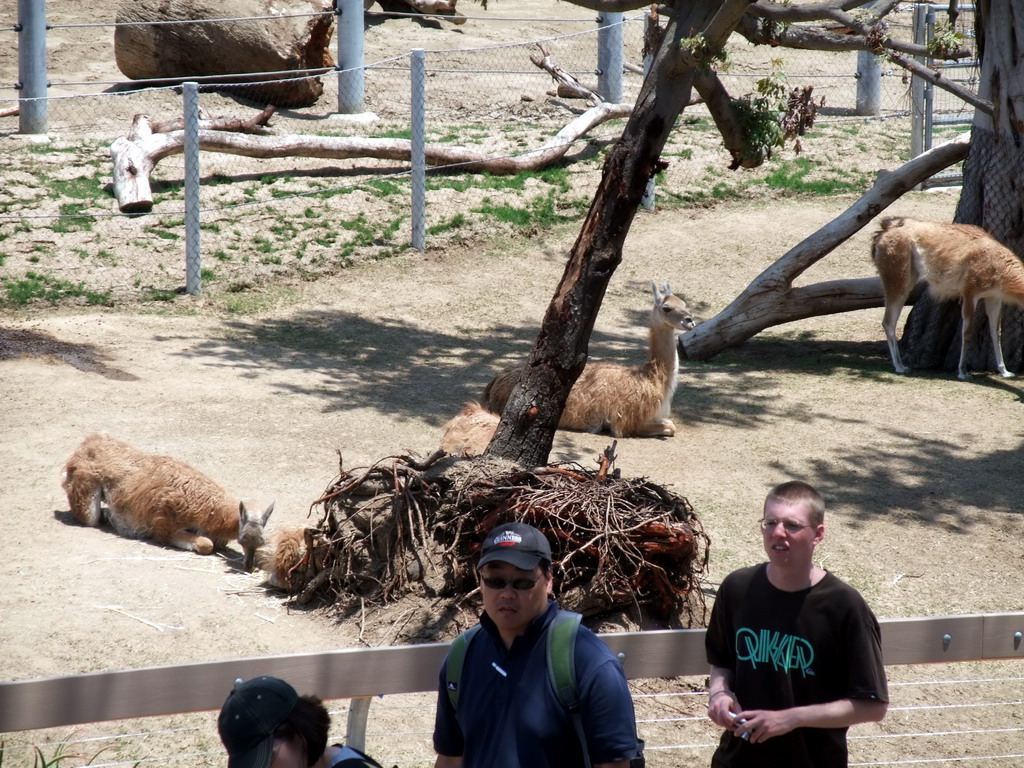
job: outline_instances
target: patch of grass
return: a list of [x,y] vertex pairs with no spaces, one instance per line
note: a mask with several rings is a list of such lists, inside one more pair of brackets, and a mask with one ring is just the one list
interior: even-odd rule
[[523,207],[502,203],[496,204],[487,199],[480,207],[473,209],[474,212],[492,216],[503,222],[530,229],[546,228],[551,227],[563,222],[576,219],[582,203],[573,205],[568,212],[563,213],[555,209],[555,197],[553,192],[545,196],[532,199]]
[[567,192],[571,190],[568,169],[561,167],[555,167],[538,171],[531,171],[508,175],[475,174],[462,177],[453,177],[434,175],[428,175],[426,185],[428,190],[441,189],[452,189],[459,192],[463,192],[469,189],[481,189],[497,191],[524,191],[529,180],[533,179],[552,185],[558,192]]
[[433,226],[426,228],[426,235],[436,235],[448,231],[457,229],[463,227],[466,222],[465,216],[460,213],[450,219],[441,222]]
[[386,197],[399,195],[408,196],[410,192],[406,188],[390,180],[376,180],[368,183],[367,187],[380,193],[381,195]]
[[9,254],[4,252],[0,252],[0,267],[4,266],[5,263],[7,258],[9,258]]
[[798,194],[808,194],[829,195],[860,191],[864,189],[863,180],[824,179],[808,180],[807,176],[816,169],[813,163],[804,157],[782,163],[765,177],[764,184],[770,188]]
[[148,286],[143,289],[141,300],[144,302],[169,302],[174,300],[178,294],[175,290],[164,289]]
[[89,206],[79,203],[62,203],[59,207],[60,218],[55,219],[49,227],[56,233],[66,233],[76,231],[91,231],[95,222],[95,216],[81,213]]
[[68,299],[84,298],[87,304],[110,306],[112,302],[109,292],[99,292],[90,290],[81,283],[74,283],[41,273],[27,271],[23,279],[17,280],[2,277],[4,303],[11,306],[24,306],[35,300],[49,301],[52,305]]
[[219,249],[213,254],[213,258],[222,261],[230,261],[232,257],[223,250]]

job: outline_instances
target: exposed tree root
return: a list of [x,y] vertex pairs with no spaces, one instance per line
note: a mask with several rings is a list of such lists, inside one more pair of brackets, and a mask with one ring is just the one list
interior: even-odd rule
[[386,457],[369,468],[343,470],[313,505],[321,511],[320,523],[306,538],[312,552],[293,572],[300,604],[319,597],[348,610],[367,604],[391,604],[411,596],[465,608],[478,594],[475,567],[482,538],[494,525],[511,520],[524,521],[542,530],[553,544],[555,591],[562,606],[590,617],[626,617],[632,625],[672,627],[702,625],[705,607],[699,581],[706,570],[710,541],[687,500],[644,478],[625,479],[608,470],[614,458],[612,446],[599,458],[597,472],[572,463],[526,469],[485,457],[466,459],[434,456],[422,463],[407,456]]

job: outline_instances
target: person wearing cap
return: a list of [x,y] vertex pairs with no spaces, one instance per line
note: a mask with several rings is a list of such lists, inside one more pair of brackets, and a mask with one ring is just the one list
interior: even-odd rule
[[441,669],[433,743],[437,753],[436,768],[573,768],[591,765],[595,768],[627,768],[638,752],[634,710],[628,686],[619,661],[595,634],[581,626],[577,632],[574,655],[578,695],[589,762],[585,760],[572,718],[554,690],[547,667],[546,631],[560,610],[552,594],[551,547],[542,532],[529,525],[512,522],[497,526],[485,538],[477,566],[484,611],[480,620],[481,629],[466,649],[458,684],[457,711],[448,693],[447,658]]
[[219,735],[228,753],[228,768],[381,768],[380,764],[361,752],[347,746],[327,744],[330,724],[330,716],[320,699],[311,695],[299,696],[292,686],[280,678],[261,676],[245,681],[238,680],[224,703],[218,718]]
[[775,486],[766,498],[759,527],[768,562],[731,572],[723,581],[716,596],[705,638],[710,671],[708,717],[724,731],[710,764],[715,768],[844,768],[848,765],[847,732],[849,725],[882,720],[887,712],[888,693],[877,620],[859,592],[813,562],[814,550],[825,537],[825,501],[814,487],[796,479]]

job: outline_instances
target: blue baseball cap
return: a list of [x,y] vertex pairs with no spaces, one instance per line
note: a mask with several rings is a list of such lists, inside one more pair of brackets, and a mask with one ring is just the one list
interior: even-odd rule
[[542,561],[552,562],[552,555],[550,545],[547,539],[541,531],[525,523],[511,522],[496,526],[485,538],[481,550],[481,557],[477,565],[478,570],[485,564],[495,561],[506,562],[523,570],[531,570]]

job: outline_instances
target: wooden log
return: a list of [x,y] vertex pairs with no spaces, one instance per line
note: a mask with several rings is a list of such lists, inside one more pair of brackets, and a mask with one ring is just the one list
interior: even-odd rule
[[[329,48],[333,26],[330,0],[175,0],[122,0],[117,13],[114,40],[115,61],[122,74],[134,80],[169,80],[174,83],[201,77],[200,84],[217,84],[254,101],[285,107],[311,106],[324,93],[321,78],[309,75],[335,66]],[[180,22],[203,19],[226,19],[199,23],[143,24],[138,22]],[[285,72],[289,75],[251,75],[250,73]]]
[[[347,159],[366,157],[389,160],[411,161],[411,144],[410,140],[346,137],[249,135],[227,130],[210,130],[201,125],[199,140],[201,150],[241,155],[255,158],[308,157]],[[180,129],[158,134],[148,116],[136,115],[127,136],[116,139],[111,146],[114,191],[121,212],[135,214],[149,212],[153,205],[149,176],[159,159],[184,151],[184,133]],[[555,136],[537,150],[513,158],[492,158],[481,152],[460,147],[430,145],[426,147],[426,163],[433,166],[457,165],[466,173],[486,172],[499,175],[544,169],[562,159],[576,140],[598,125],[608,120],[629,116],[633,105],[601,103],[576,117]],[[224,119],[217,123],[223,126],[233,125],[233,121]],[[240,125],[248,125],[254,121],[240,121]]]

